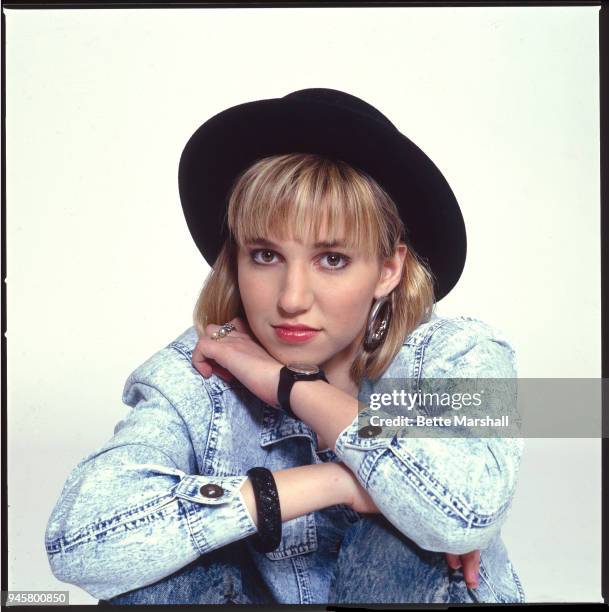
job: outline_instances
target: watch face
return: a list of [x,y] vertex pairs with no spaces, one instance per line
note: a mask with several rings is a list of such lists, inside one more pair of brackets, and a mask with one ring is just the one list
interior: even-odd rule
[[320,371],[318,365],[296,362],[286,364],[287,368],[296,373],[301,374],[310,375],[318,373]]

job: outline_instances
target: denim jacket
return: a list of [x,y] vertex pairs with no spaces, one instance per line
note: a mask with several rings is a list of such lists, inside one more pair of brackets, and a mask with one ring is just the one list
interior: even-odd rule
[[[76,585],[102,600],[161,580],[203,555],[258,531],[239,490],[252,466],[264,466],[272,471],[325,461],[343,461],[364,486],[384,516],[400,531],[423,549],[460,554],[481,548],[480,579],[499,601],[524,601],[523,591],[500,536],[515,490],[523,447],[521,438],[362,438],[358,417],[340,433],[334,449],[318,450],[316,433],[310,426],[259,400],[237,380],[227,382],[216,375],[204,379],[191,365],[191,356],[198,339],[193,326],[138,367],[126,380],[122,401],[132,408],[115,427],[113,436],[103,447],[88,455],[71,471],[49,519],[45,536],[46,551],[53,574],[60,580]],[[439,317],[434,314],[431,319],[415,328],[381,378],[428,377],[515,377],[514,351],[499,332],[482,321],[468,317]],[[358,514],[344,504],[284,521],[280,546],[269,554],[252,551],[258,569],[278,603],[327,603],[329,557],[321,548],[328,511],[338,512],[342,529],[360,519]],[[372,392],[377,382],[364,379],[362,388]]]

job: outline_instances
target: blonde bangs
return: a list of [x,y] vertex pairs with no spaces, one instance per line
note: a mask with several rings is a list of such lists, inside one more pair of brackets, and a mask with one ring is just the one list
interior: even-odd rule
[[320,240],[344,239],[348,248],[361,250],[367,258],[392,250],[391,237],[381,234],[386,222],[380,217],[383,211],[373,204],[379,197],[374,191],[374,183],[361,173],[340,160],[332,160],[315,154],[288,154],[261,159],[251,166],[236,182],[229,201],[227,215],[228,227],[237,244],[242,245],[260,238],[300,241],[304,244]]

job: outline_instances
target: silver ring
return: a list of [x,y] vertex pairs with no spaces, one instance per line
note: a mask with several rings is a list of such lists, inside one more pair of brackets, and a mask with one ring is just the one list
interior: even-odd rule
[[219,341],[228,334],[236,329],[235,325],[229,322],[224,324],[216,331],[211,334],[211,338],[217,341]]

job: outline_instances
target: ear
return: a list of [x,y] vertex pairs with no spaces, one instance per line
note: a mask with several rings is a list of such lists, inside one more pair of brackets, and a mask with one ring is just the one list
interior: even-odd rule
[[385,259],[382,263],[379,278],[374,295],[376,299],[389,294],[398,284],[402,276],[403,267],[408,248],[405,243],[399,243],[393,256]]

